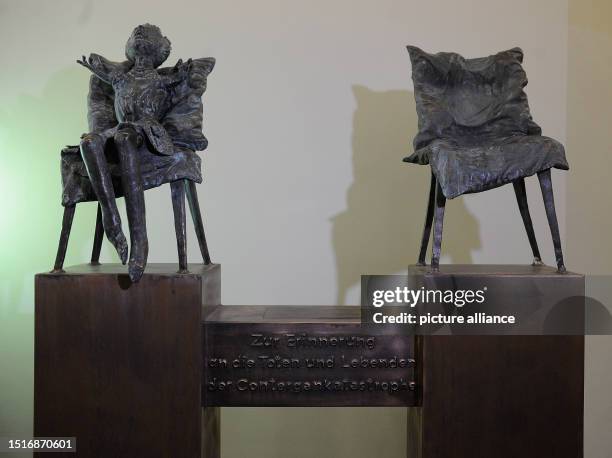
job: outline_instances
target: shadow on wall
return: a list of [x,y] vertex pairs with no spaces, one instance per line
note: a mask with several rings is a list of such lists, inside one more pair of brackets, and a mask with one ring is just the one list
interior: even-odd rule
[[[430,168],[403,163],[401,159],[412,151],[411,142],[417,132],[418,121],[413,93],[405,90],[374,91],[362,86],[352,86],[357,104],[353,122],[353,172],[354,180],[347,192],[347,209],[332,218],[333,228],[332,240],[336,258],[337,278],[337,304],[346,304],[348,290],[359,283],[361,274],[382,274],[407,273],[407,266],[416,262],[424,221],[430,181]],[[471,263],[471,252],[480,247],[477,221],[467,210],[461,197],[449,202],[446,207],[445,226],[442,252],[454,263]]]
[[[52,75],[40,95],[19,94],[14,97],[14,102],[0,108],[0,187],[2,219],[0,226],[0,360],[0,367],[12,369],[0,376],[0,433],[30,435],[32,419],[34,273],[48,271],[52,268],[60,232],[63,207],[61,203],[60,150],[64,145],[78,143],[80,135],[87,129],[86,102],[89,75],[77,66],[70,68]],[[96,204],[83,204],[78,208],[70,240],[66,265],[86,262],[94,231]],[[19,81],[14,81],[11,87],[19,87]]]

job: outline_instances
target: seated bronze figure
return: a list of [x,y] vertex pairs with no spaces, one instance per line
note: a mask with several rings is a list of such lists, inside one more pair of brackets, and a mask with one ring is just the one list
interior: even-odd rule
[[554,246],[558,272],[565,270],[551,181],[551,168],[568,169],[564,148],[558,141],[541,135],[541,128],[532,120],[526,95],[523,89],[527,83],[526,74],[522,66],[523,52],[516,48],[483,58],[466,59],[455,53],[429,54],[414,46],[408,46],[411,61],[419,129],[413,143],[415,152],[403,161],[424,165],[429,164],[432,172],[428,206],[418,262],[423,266],[433,221],[434,229],[431,265],[435,271],[439,265],[445,202],[460,195],[484,191],[513,182],[519,208],[533,253],[535,266],[542,263],[528,207],[524,178],[536,174],[538,175]]
[[91,263],[98,263],[103,233],[114,246],[123,264],[128,261],[128,248],[115,199],[124,195],[130,233],[129,262],[129,276],[135,283],[141,278],[147,262],[148,248],[145,214],[144,190],[170,182],[171,187],[179,256],[179,271],[187,272],[185,229],[185,194],[189,203],[204,262],[210,262],[195,186],[202,181],[200,157],[195,152],[206,149],[207,141],[202,132],[202,96],[206,88],[207,77],[216,63],[212,57],[178,62],[174,67],[158,68],[168,57],[171,49],[170,42],[155,25],[145,24],[135,28],[125,47],[126,60],[116,64],[95,53],[77,62],[92,72],[88,102],[89,133],[83,135],[79,146],[68,146],[62,152],[61,168],[63,187],[62,203],[65,208],[62,232],[54,269],[61,272],[76,204],[85,201],[98,201],[98,212]]

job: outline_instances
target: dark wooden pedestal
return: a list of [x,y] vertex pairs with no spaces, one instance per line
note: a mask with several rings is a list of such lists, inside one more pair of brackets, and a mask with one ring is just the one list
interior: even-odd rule
[[[408,409],[408,458],[462,458],[466,457],[525,458],[581,458],[583,454],[584,337],[580,335],[443,335],[419,337],[418,367],[419,407]],[[516,311],[524,320],[524,332],[533,333],[538,330],[550,331],[550,318],[559,311],[558,305],[564,298],[584,296],[584,276],[570,273],[559,275],[550,267],[508,266],[441,266],[441,273],[431,274],[426,267],[411,267],[411,275],[416,284],[452,285],[457,289],[486,286],[494,296],[487,298],[487,304]],[[583,324],[584,310],[579,299],[570,315],[563,316]]]
[[34,434],[38,437],[77,437],[77,457],[147,457],[197,458],[201,456],[202,415],[208,431],[218,433],[218,410],[201,410],[202,349],[201,326],[203,304],[220,304],[220,266],[189,265],[190,274],[177,274],[178,266],[171,264],[150,264],[140,282],[132,285],[123,265],[84,265],[71,268],[60,274],[40,274],[36,276]]
[[584,338],[580,336],[426,336],[421,338],[422,372],[422,406],[408,409],[408,458],[461,458],[465,457],[526,458],[554,457],[559,458],[579,458],[583,456],[583,366]]
[[[408,458],[582,458],[584,337],[556,335],[441,335],[413,336],[394,329],[361,326],[359,307],[312,307],[220,306],[220,266],[190,266],[191,274],[176,274],[177,265],[151,265],[138,285],[131,284],[123,266],[81,266],[60,274],[41,274],[36,277],[35,436],[76,436],[78,457],[220,457],[220,406],[395,406],[408,408]],[[412,287],[435,284],[449,290],[488,286],[487,304],[512,307],[525,321],[527,334],[550,328],[553,313],[566,297],[584,295],[584,277],[574,274],[559,275],[549,268],[494,266],[442,266],[440,273],[432,274],[425,268],[411,268]]]

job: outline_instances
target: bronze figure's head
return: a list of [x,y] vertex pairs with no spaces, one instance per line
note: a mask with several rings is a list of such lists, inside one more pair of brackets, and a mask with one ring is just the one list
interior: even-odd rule
[[155,68],[159,66],[169,57],[171,50],[171,44],[167,37],[163,36],[159,27],[147,23],[136,27],[133,31],[126,44],[125,53],[128,60],[134,62],[137,57],[150,57]]

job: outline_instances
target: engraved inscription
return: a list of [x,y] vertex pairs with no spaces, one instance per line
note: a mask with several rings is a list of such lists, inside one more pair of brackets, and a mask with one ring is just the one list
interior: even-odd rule
[[415,405],[415,393],[414,370],[415,366],[413,337],[397,335],[365,335],[359,325],[336,327],[331,325],[297,324],[278,326],[271,324],[210,324],[205,329],[205,343],[203,397],[205,405],[288,405]]

